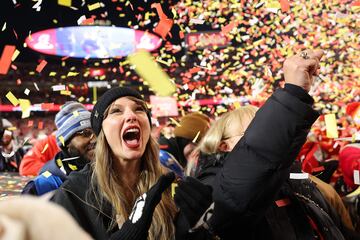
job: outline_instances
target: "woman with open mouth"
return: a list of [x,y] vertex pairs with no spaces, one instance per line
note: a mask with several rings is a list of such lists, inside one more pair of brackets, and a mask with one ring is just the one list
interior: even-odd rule
[[97,138],[95,150],[95,161],[81,171],[72,175],[53,197],[52,200],[65,207],[73,216],[83,229],[96,239],[173,239],[175,228],[173,222],[176,211],[175,203],[171,198],[170,190],[168,187],[175,178],[174,174],[163,175],[166,170],[160,165],[158,144],[151,135],[151,123],[150,112],[145,102],[139,93],[129,88],[119,88],[109,89],[97,102],[91,114],[91,126]]

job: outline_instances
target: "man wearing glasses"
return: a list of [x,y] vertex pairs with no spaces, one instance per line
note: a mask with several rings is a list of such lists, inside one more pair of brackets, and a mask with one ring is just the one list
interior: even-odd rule
[[[94,158],[94,150],[96,141],[95,136],[91,128],[90,119],[90,113],[83,105],[77,102],[68,102],[62,106],[62,116],[56,118],[55,121],[58,128],[56,132],[56,141],[61,150],[54,158],[46,164],[44,166],[41,170],[38,177],[28,183],[23,190],[23,194],[42,195],[56,189],[66,180],[68,175],[73,171],[79,171]],[[72,108],[74,104],[78,108]],[[77,106],[82,105],[81,109]],[[67,111],[63,110],[70,109]]]

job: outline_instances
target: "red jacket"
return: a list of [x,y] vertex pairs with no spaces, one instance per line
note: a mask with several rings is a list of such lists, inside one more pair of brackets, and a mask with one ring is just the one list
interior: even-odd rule
[[21,162],[19,171],[20,175],[24,176],[33,175],[38,175],[38,173],[45,163],[51,160],[60,150],[60,149],[56,143],[56,138],[54,134],[50,134],[47,138],[40,140],[26,153]]

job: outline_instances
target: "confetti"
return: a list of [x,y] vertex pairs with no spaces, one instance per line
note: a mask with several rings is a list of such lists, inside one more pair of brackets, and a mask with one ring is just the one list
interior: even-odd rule
[[30,91],[27,87],[24,91],[25,96],[26,95],[29,95]]
[[71,95],[71,91],[65,90],[61,90],[60,93],[62,95],[70,96]]
[[72,1],[73,0],[58,0],[58,5],[64,6],[71,7]]
[[[47,178],[48,178],[53,175],[52,174],[52,173],[48,171],[46,171],[42,173],[43,176]],[[45,152],[44,150],[42,153]],[[46,146],[47,146],[47,145],[46,144]]]
[[89,11],[92,11],[101,7],[101,6],[100,2],[99,2],[89,5],[88,6]]
[[170,19],[165,15],[163,11],[160,3],[154,3],[150,6],[153,8],[156,8],[160,20],[157,26],[155,27],[154,32],[161,36],[164,39],[166,39],[166,37],[169,33],[171,28],[172,28],[174,21]]
[[3,32],[6,28],[6,22],[5,22],[2,28],[2,30]]
[[149,83],[151,87],[158,95],[163,96],[169,96],[175,92],[175,84],[171,83],[169,78],[166,73],[164,73],[157,63],[153,59],[150,53],[144,51],[140,51],[136,53],[128,56],[128,59],[133,66],[136,66],[135,70],[143,79]]
[[22,120],[24,118],[28,118],[30,115],[31,106],[31,102],[27,99],[19,99],[19,103],[22,113],[22,118],[21,116]]
[[41,152],[41,154],[44,154],[46,150],[47,150],[49,145],[48,144],[47,142],[46,144]]
[[7,74],[8,71],[11,63],[11,59],[13,55],[16,48],[15,46],[11,45],[5,45],[4,49],[3,50],[2,55],[0,59],[0,74]]
[[18,56],[20,53],[20,51],[16,49],[14,52],[14,54],[12,56],[11,61],[15,61],[15,60]]
[[360,174],[359,170],[354,170],[354,174],[353,175],[354,179],[354,183],[357,185],[360,185],[360,176],[359,172]]
[[307,179],[309,178],[309,174],[307,173],[290,173],[290,179],[299,179],[297,180],[302,179]]
[[40,11],[41,10],[41,6],[40,6],[42,2],[42,0],[37,0],[37,2],[32,8],[37,10],[35,11]]
[[47,61],[45,60],[43,60],[37,65],[36,70],[36,71],[40,73],[47,64]]
[[10,91],[6,94],[6,98],[15,106],[19,105],[19,100],[15,97],[11,91]]
[[62,91],[66,89],[66,86],[64,85],[54,85],[53,87],[52,85],[52,90],[55,91]]
[[72,112],[75,117],[79,116],[79,112],[78,111],[74,111]]
[[338,138],[338,134],[336,118],[335,114],[326,114],[325,117],[326,132],[326,136],[329,138]]
[[59,139],[63,147],[64,145],[65,147],[64,137],[63,136],[59,136]]

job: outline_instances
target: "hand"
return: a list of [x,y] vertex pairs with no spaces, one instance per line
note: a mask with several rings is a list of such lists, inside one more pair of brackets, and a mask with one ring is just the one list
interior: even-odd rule
[[203,214],[208,208],[212,202],[212,188],[202,183],[198,180],[192,177],[188,177],[183,181],[179,181],[177,189],[176,187],[174,199],[176,204],[180,210],[185,216],[191,229],[194,226]]
[[160,201],[162,194],[171,184],[175,178],[175,174],[172,172],[170,172],[165,175],[162,175],[159,179],[156,184],[151,187],[148,192],[147,192],[142,195],[136,200],[129,218],[118,231],[113,234],[110,239],[115,240],[115,239],[124,240],[146,240],[148,236],[148,231],[150,227],[152,221],[153,213],[156,207]]
[[321,58],[324,54],[322,50],[312,50],[308,49],[296,55],[290,57],[285,60],[283,68],[284,76],[286,84],[287,83],[293,84],[301,87],[308,92],[310,89],[313,82],[313,76],[318,76],[318,70],[320,67],[319,63]]

